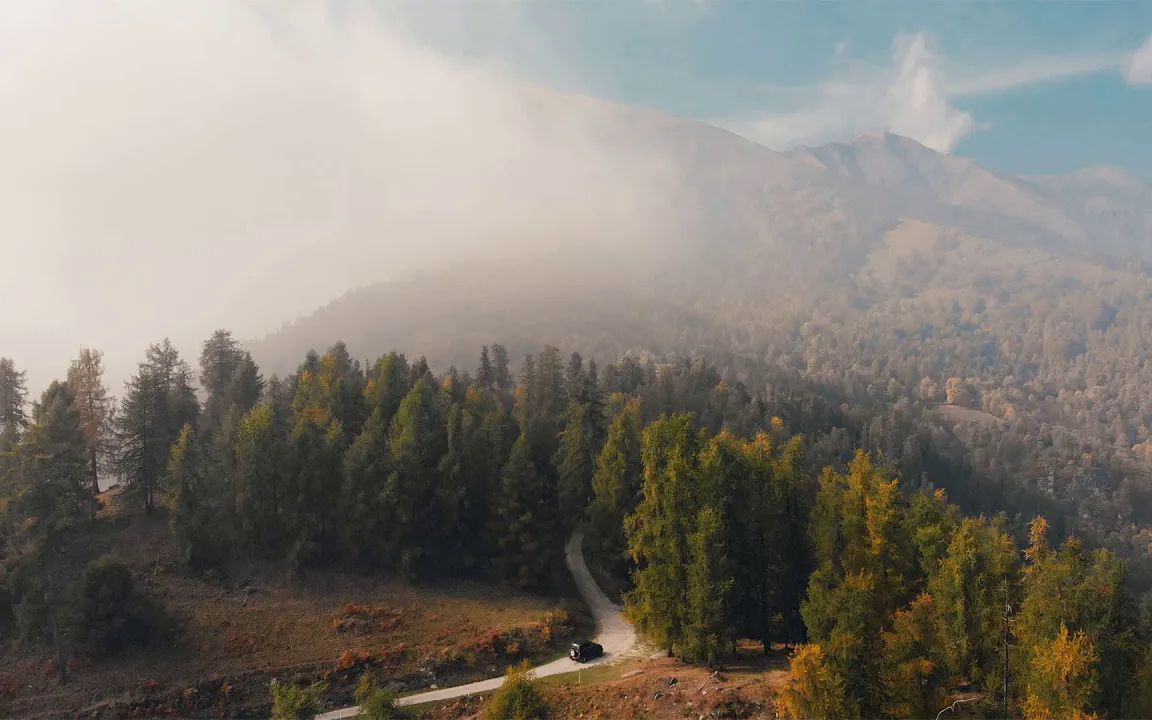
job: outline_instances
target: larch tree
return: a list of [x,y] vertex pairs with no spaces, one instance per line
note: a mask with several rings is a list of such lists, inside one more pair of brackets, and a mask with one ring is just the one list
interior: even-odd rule
[[242,418],[235,449],[236,465],[237,513],[240,532],[247,548],[268,556],[284,548],[289,505],[288,490],[283,459],[285,448],[282,426],[277,421],[275,409],[271,403],[257,405]]
[[223,561],[229,551],[232,532],[231,514],[222,507],[225,501],[221,479],[190,424],[185,426],[171,450],[166,477],[166,489],[171,498],[169,522],[173,536],[185,562],[192,567],[203,568],[217,565]]
[[854,720],[861,717],[860,709],[847,694],[842,675],[828,663],[821,646],[817,644],[809,644],[798,647],[790,662],[791,679],[780,693],[780,702],[783,716],[792,720],[823,720],[827,718],[837,718],[845,720]]
[[732,624],[730,614],[730,600],[734,583],[731,573],[730,561],[724,545],[725,530],[723,526],[721,513],[711,506],[704,506],[696,516],[693,529],[688,537],[688,565],[686,569],[685,618],[683,647],[686,656],[697,662],[706,662],[710,668],[715,664],[718,654],[731,640]]
[[949,674],[942,659],[942,644],[937,633],[933,598],[927,594],[921,594],[906,608],[895,612],[890,629],[881,633],[882,670],[880,675],[884,694],[883,709],[886,716],[894,718],[919,718],[932,716],[947,704]]
[[75,407],[80,416],[87,443],[88,467],[89,480],[94,493],[100,492],[99,481],[101,473],[105,471],[112,448],[112,428],[115,415],[115,405],[104,384],[103,352],[84,347],[72,362],[68,372],[67,383],[75,398]]
[[1019,566],[1015,544],[1003,529],[978,518],[969,518],[960,522],[927,585],[934,601],[938,634],[952,639],[944,648],[943,661],[954,675],[968,678],[975,684],[986,689],[1002,684],[999,659],[1002,652],[1003,613],[1005,601],[1012,601],[1019,581]]
[[1071,634],[1066,625],[1062,625],[1053,639],[1036,647],[1031,659],[1028,685],[1022,709],[1025,720],[1087,720],[1098,717],[1090,708],[1098,692],[1099,675],[1097,668],[1099,656],[1091,640],[1082,630]]
[[692,416],[680,415],[658,419],[644,431],[642,454],[644,473],[641,502],[625,522],[629,552],[637,567],[632,576],[634,588],[626,597],[628,612],[640,630],[671,656],[683,641],[686,622],[687,591],[688,538],[696,509],[692,494],[699,477],[698,462],[701,441]]

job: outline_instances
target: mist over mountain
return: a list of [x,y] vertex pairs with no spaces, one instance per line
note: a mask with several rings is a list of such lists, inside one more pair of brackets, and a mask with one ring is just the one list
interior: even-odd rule
[[[662,157],[670,173],[682,179],[668,194],[654,234],[625,238],[590,219],[589,244],[604,236],[616,238],[605,246],[530,253],[518,258],[470,259],[455,266],[355,289],[251,345],[269,367],[286,373],[308,348],[320,348],[335,336],[360,338],[368,355],[404,347],[437,348],[430,362],[463,365],[484,338],[524,338],[527,346],[562,342],[582,348],[642,349],[646,342],[665,350],[675,349],[674,334],[658,323],[608,330],[620,307],[676,310],[718,336],[728,337],[741,324],[802,315],[820,295],[860,290],[860,271],[890,260],[893,232],[909,250],[939,248],[941,236],[978,238],[1007,279],[1006,292],[1039,256],[1064,264],[1072,275],[1089,267],[1140,270],[1152,244],[1152,186],[1116,168],[1091,168],[1065,175],[1013,177],[996,174],[965,158],[938,153],[904,137],[888,134],[864,135],[851,142],[778,153],[711,126],[649,110],[596,103],[604,139]],[[555,114],[568,102],[587,104],[587,99],[542,95],[541,116]],[[416,316],[401,320],[399,309],[415,304],[441,338],[432,342]],[[542,217],[539,235],[549,237],[564,230]],[[460,318],[458,332],[442,332],[450,317]],[[943,244],[949,251],[962,249],[955,239]]]

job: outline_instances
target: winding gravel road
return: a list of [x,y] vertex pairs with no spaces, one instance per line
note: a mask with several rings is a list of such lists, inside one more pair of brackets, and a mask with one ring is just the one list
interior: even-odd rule
[[[596,620],[598,632],[594,640],[604,646],[604,656],[580,665],[566,657],[537,667],[533,670],[538,678],[574,672],[590,666],[613,662],[624,656],[636,646],[636,634],[625,618],[621,607],[613,603],[600,589],[593,578],[582,555],[582,531],[576,530],[565,546],[566,564],[574,579],[581,596]],[[490,692],[500,687],[504,680],[503,676],[466,684],[409,695],[398,699],[397,704],[406,706],[453,699],[479,693]],[[341,720],[355,717],[360,710],[357,706],[336,710],[316,716],[316,720]]]

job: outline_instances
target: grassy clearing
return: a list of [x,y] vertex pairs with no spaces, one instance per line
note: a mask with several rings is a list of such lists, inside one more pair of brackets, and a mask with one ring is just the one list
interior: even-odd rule
[[45,655],[0,648],[0,717],[71,716],[81,710],[93,716],[119,716],[133,712],[148,715],[176,713],[183,716],[218,717],[259,714],[267,708],[269,679],[306,683],[322,678],[332,685],[328,703],[349,704],[358,676],[369,669],[384,685],[399,681],[417,687],[433,680],[442,685],[501,673],[507,665],[525,658],[534,663],[562,655],[572,635],[586,632],[590,622],[582,611],[573,613],[574,630],[558,630],[557,611],[579,610],[579,604],[567,598],[516,594],[503,587],[463,581],[427,586],[333,571],[312,574],[299,583],[283,572],[263,566],[238,564],[227,579],[192,575],[180,567],[162,514],[150,519],[134,516],[111,502],[102,512],[93,541],[101,553],[113,553],[130,567],[139,588],[160,601],[182,626],[180,638],[166,647],[132,652],[103,662],[73,662],[71,682],[61,688],[44,669]]

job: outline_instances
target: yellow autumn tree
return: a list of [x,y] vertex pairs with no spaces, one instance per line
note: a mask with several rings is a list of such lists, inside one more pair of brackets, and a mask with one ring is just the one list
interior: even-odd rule
[[849,720],[861,717],[859,707],[847,697],[844,681],[840,674],[826,662],[821,646],[816,644],[800,645],[791,661],[792,679],[780,693],[780,703],[784,717],[794,720],[818,720],[826,718],[838,718]]
[[883,710],[888,717],[913,718],[933,716],[944,704],[947,697],[947,676],[940,658],[941,650],[936,631],[936,607],[931,595],[922,592],[907,608],[895,612],[891,630],[882,633],[882,668],[880,676],[884,691]]
[[1071,635],[1066,625],[1061,625],[1060,631],[1052,641],[1037,648],[1032,658],[1026,697],[1022,708],[1025,720],[1090,720],[1098,717],[1087,709],[1097,689],[1098,677],[1096,666],[1099,657],[1092,642],[1082,630]]

